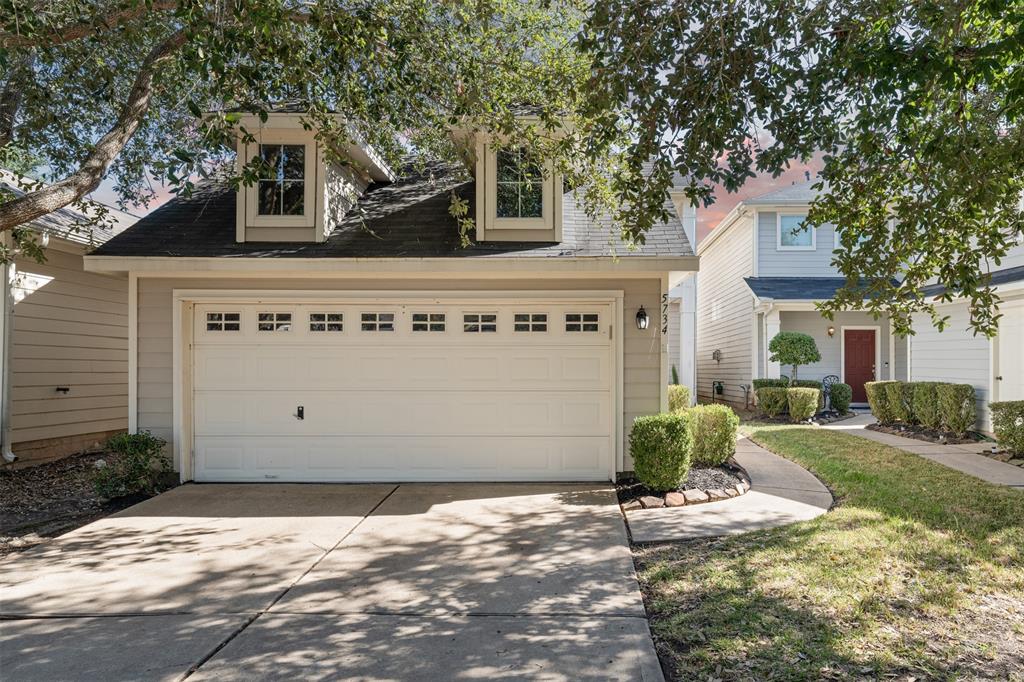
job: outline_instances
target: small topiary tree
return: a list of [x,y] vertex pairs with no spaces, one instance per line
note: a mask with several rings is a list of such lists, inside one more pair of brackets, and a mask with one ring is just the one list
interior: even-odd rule
[[841,415],[846,414],[849,410],[850,403],[852,402],[852,387],[844,383],[835,383],[830,388],[830,400],[832,408]]
[[999,444],[1017,456],[1024,456],[1024,401],[1005,401],[989,403],[993,428]]
[[774,418],[780,414],[786,409],[787,403],[787,389],[782,387],[768,386],[757,389],[756,394],[757,403],[764,415],[770,418]]
[[689,408],[691,404],[690,392],[688,387],[676,384],[668,385],[668,391],[669,411],[674,413]]
[[696,405],[688,413],[687,424],[690,436],[692,464],[700,466],[721,466],[735,451],[737,430],[739,425],[739,418],[730,407],[720,404]]
[[820,390],[812,388],[791,388],[786,389],[790,420],[795,423],[809,420],[816,412],[820,397]]
[[820,362],[821,356],[814,340],[810,335],[797,332],[780,332],[769,341],[770,361],[792,366],[792,378],[790,385],[798,379],[798,366]]
[[687,412],[641,416],[635,419],[629,438],[630,450],[633,459],[636,476],[642,483],[653,490],[660,492],[675,490],[685,479],[690,468],[691,448],[687,426]]

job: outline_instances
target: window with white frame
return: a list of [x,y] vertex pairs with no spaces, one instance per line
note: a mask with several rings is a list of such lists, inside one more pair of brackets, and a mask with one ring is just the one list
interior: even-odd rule
[[599,313],[565,313],[565,332],[599,332]]
[[546,313],[514,313],[514,332],[546,332],[548,317]]
[[463,315],[464,321],[463,331],[471,333],[485,333],[497,331],[497,313],[467,313]]
[[815,231],[812,227],[803,224],[807,218],[807,214],[781,213],[777,215],[777,249],[782,250],[815,250]]
[[305,179],[306,149],[304,145],[288,144],[259,144],[259,151],[262,164],[257,190],[257,202],[258,214],[262,216],[300,216],[305,214]]
[[211,312],[206,314],[206,330],[218,332],[225,331],[240,331],[240,312]]
[[543,176],[540,166],[529,158],[522,149],[496,152],[496,217],[501,218],[543,218]]
[[257,330],[261,332],[286,331],[290,331],[292,323],[292,314],[289,312],[259,312],[257,318]]
[[343,332],[344,328],[344,317],[342,312],[333,313],[322,312],[318,313],[309,313],[309,332]]
[[413,313],[412,318],[412,332],[444,332],[446,329],[446,317],[445,313]]
[[362,331],[373,332],[391,332],[395,331],[395,314],[391,312],[365,312],[361,314],[361,323],[360,327]]

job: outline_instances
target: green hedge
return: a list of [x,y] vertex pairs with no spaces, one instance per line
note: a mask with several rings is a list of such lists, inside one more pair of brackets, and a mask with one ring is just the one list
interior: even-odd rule
[[852,402],[852,387],[844,383],[835,383],[830,388],[830,399],[832,409],[841,414],[846,414],[849,410],[850,403]]
[[668,491],[676,489],[685,479],[689,470],[691,461],[691,446],[687,423],[687,411],[636,417],[629,437],[630,451],[633,459],[636,476],[643,484],[656,491]]
[[753,386],[756,394],[757,389],[772,387],[785,388],[789,386],[789,382],[788,379],[767,379],[761,378],[753,380]]
[[994,432],[1000,445],[1012,453],[1019,456],[1024,455],[1024,401],[1004,401],[989,403]]
[[787,389],[783,387],[768,386],[757,389],[755,394],[758,405],[764,415],[770,418],[774,418],[780,414],[786,409],[787,403]]
[[691,404],[690,392],[688,386],[673,384],[668,386],[669,412],[676,412],[689,408]]
[[917,422],[927,428],[937,430],[942,427],[942,415],[939,408],[937,390],[938,382],[911,382],[912,391],[912,410]]
[[893,413],[890,409],[885,386],[899,382],[886,381],[865,382],[865,389],[870,408],[872,413],[878,421],[883,424],[888,424],[894,421]]
[[794,387],[786,390],[787,400],[791,422],[803,422],[813,417],[819,405],[821,390],[813,388]]
[[962,437],[974,424],[976,420],[976,412],[975,391],[973,386],[968,384],[949,384],[943,383],[936,386],[938,406],[944,427],[958,436]]
[[908,424],[915,423],[913,408],[913,383],[895,381],[886,383],[884,387],[888,411],[891,415],[893,421]]
[[735,412],[726,405],[718,404],[696,405],[687,412],[687,419],[691,448],[691,461],[694,466],[721,466],[735,451],[737,429],[740,421]]

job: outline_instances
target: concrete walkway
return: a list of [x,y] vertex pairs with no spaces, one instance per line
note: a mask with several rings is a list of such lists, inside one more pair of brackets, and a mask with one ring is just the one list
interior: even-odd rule
[[826,425],[821,428],[840,430],[853,435],[888,445],[920,456],[961,472],[995,484],[1024,490],[1024,468],[1004,463],[977,453],[991,449],[991,443],[977,443],[956,445],[931,443],[915,439],[870,430],[865,427],[876,422],[875,418],[869,412],[844,421]]
[[505,484],[372,485],[242,485],[186,485],[0,562],[0,678],[7,680],[138,680],[399,679],[404,680],[589,679],[658,681],[662,679],[614,489],[607,485]]
[[776,455],[745,438],[737,440],[736,461],[750,474],[752,489],[744,495],[719,502],[673,508],[638,510],[628,513],[627,520],[633,542],[640,543],[675,541],[734,534],[785,525],[814,518],[828,510],[834,502],[830,492],[818,479],[797,464]]

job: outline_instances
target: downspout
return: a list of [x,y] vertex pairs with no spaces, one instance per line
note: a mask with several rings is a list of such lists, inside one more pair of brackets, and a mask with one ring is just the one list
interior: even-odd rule
[[2,385],[0,389],[0,452],[5,462],[10,463],[15,461],[18,457],[12,452],[11,432],[11,339],[13,324],[13,297],[12,286],[16,271],[9,232],[4,232],[3,237],[3,245],[10,259],[2,265],[2,310],[0,310],[0,381]]

